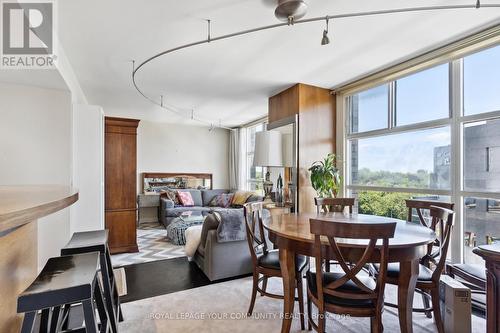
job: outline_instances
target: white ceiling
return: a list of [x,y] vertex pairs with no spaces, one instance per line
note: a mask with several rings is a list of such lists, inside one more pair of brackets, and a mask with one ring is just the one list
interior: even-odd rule
[[[160,58],[147,65],[137,76],[137,82],[146,93],[153,96],[165,95],[167,103],[186,109],[194,109],[197,116],[228,126],[239,125],[266,115],[268,97],[293,84],[299,82],[330,88],[375,70],[438,46],[483,27],[500,22],[500,9],[465,10],[394,14],[370,17],[340,19],[330,22],[331,45],[320,46],[324,22],[291,26],[199,46]],[[194,41],[206,39],[206,18],[212,19],[212,35],[216,36],[264,25],[277,23],[272,8],[265,6],[262,0],[147,0],[65,0],[59,2],[59,36],[90,103],[104,106],[105,113],[162,122],[187,122],[175,115],[149,103],[134,90],[131,81],[131,58],[139,62],[161,51]],[[310,0],[307,17],[323,16],[351,12],[417,6],[475,3],[475,0],[328,0]]]

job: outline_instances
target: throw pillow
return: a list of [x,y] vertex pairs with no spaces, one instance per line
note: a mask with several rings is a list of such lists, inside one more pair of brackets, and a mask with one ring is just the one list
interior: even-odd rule
[[230,207],[231,204],[233,199],[233,193],[223,193],[216,196],[216,205],[217,207],[226,208]]
[[174,202],[174,205],[178,205],[180,204],[179,199],[177,195],[177,192],[169,189],[165,190],[161,190],[160,195],[161,197],[165,197],[170,200]]
[[177,195],[179,198],[180,203],[184,206],[194,206],[194,201],[190,192],[185,192],[179,191],[178,190]]
[[231,205],[237,207],[243,206],[246,202],[249,197],[252,196],[253,192],[247,191],[237,191],[234,195]]
[[220,195],[216,195],[209,201],[208,206],[209,207],[217,207],[218,205],[218,196]]

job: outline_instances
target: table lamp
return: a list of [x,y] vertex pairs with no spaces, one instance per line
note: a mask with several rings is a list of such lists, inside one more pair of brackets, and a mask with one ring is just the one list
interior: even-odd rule
[[254,159],[253,166],[268,167],[265,177],[264,186],[265,198],[264,202],[268,202],[272,201],[271,194],[273,187],[273,183],[270,179],[270,174],[269,167],[283,167],[282,144],[282,137],[280,132],[276,131],[264,131],[256,133],[255,142]]

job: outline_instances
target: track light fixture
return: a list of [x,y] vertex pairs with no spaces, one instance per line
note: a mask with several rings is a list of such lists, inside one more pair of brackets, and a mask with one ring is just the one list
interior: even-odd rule
[[328,38],[329,22],[329,18],[327,15],[326,20],[326,28],[323,32],[323,36],[321,41],[321,45],[326,45],[330,43],[329,36]]
[[185,109],[180,109],[166,103],[164,96],[160,96],[160,100],[152,97],[139,87],[136,77],[137,73],[143,69],[146,65],[155,59],[185,49],[208,43],[229,39],[262,31],[274,29],[293,24],[297,25],[308,24],[314,22],[326,21],[326,28],[323,32],[321,45],[326,45],[330,43],[328,35],[329,29],[329,19],[340,19],[358,17],[374,16],[400,13],[417,12],[427,12],[449,10],[462,10],[494,8],[500,8],[500,0],[495,3],[482,3],[481,0],[475,0],[468,4],[453,4],[429,6],[388,9],[381,9],[372,11],[360,12],[346,13],[301,19],[307,13],[307,5],[306,0],[277,0],[278,5],[275,12],[276,17],[284,23],[281,23],[268,25],[235,32],[215,37],[211,35],[211,21],[207,19],[207,38],[202,40],[192,42],[169,49],[163,51],[153,55],[141,62],[136,66],[135,60],[132,60],[132,83],[137,92],[152,103],[181,116],[208,125],[212,130],[218,127],[227,129],[231,129],[223,126],[220,121],[217,125],[207,120],[197,117],[191,109],[191,117],[189,117],[189,111]]

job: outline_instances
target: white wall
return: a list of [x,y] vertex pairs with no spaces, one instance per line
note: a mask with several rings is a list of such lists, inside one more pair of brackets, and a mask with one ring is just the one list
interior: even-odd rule
[[213,174],[213,188],[228,188],[228,163],[229,131],[222,129],[216,129],[210,132],[207,127],[204,127],[142,121],[139,124],[137,141],[138,145],[137,159],[138,183],[138,191],[140,191],[140,173],[145,172],[196,172]]
[[[0,83],[0,184],[5,185],[28,184],[54,184],[69,185],[71,176],[71,95],[68,91],[40,88],[30,86],[5,83]],[[65,209],[57,213],[40,219],[38,225],[38,238],[39,268],[44,265],[47,258],[58,255],[61,247],[68,241],[70,228],[69,219],[69,209]]]
[[101,107],[89,105],[75,104],[73,107],[73,186],[79,190],[79,199],[75,204],[70,207],[71,215],[71,234],[75,232],[104,229],[104,114]]

